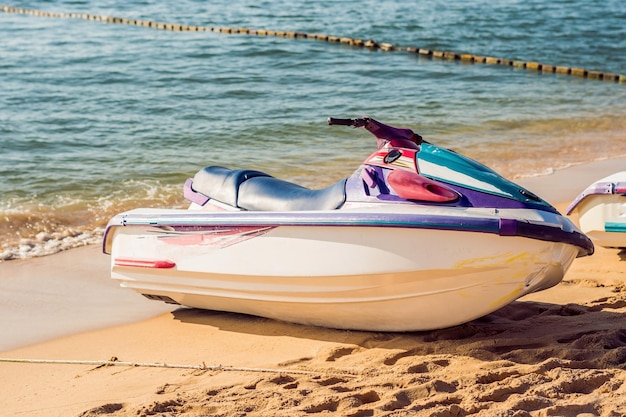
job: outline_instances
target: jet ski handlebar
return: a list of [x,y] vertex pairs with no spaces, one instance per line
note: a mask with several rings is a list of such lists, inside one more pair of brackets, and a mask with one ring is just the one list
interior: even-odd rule
[[367,122],[366,118],[349,119],[337,118],[329,117],[327,120],[329,125],[339,125],[355,127],[361,127],[365,126]]
[[329,117],[327,120],[329,125],[339,125],[355,127],[363,127],[371,133],[377,138],[378,146],[380,148],[386,145],[393,147],[400,147],[418,149],[423,140],[421,136],[417,134],[410,129],[406,128],[398,128],[384,124],[368,117],[349,119],[335,118]]

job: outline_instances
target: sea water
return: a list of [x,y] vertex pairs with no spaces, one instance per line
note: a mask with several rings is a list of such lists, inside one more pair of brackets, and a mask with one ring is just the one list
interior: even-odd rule
[[[316,40],[206,32],[178,32],[80,19],[50,18],[0,11],[0,260],[36,256],[99,241],[110,216],[135,207],[185,207],[181,184],[203,166],[217,164],[234,168],[252,168],[317,189],[349,175],[376,146],[367,131],[326,125],[325,118],[369,116],[388,124],[415,129],[427,140],[473,157],[511,179],[542,175],[572,165],[626,155],[626,84],[535,71],[500,65],[470,64],[460,61],[433,59],[414,53],[363,48]],[[320,33],[410,47],[497,57],[620,74],[626,74],[626,2],[620,0],[372,1],[287,1],[113,0],[98,2],[52,0],[20,2],[6,5],[60,13],[85,13],[178,24]]]

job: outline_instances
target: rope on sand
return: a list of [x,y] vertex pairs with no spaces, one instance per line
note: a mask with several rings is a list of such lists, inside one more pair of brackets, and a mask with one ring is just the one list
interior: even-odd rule
[[86,365],[99,367],[112,366],[141,367],[163,368],[174,369],[185,369],[209,371],[221,371],[244,372],[292,374],[311,375],[338,374],[345,377],[355,377],[352,374],[340,372],[319,372],[302,370],[286,369],[261,368],[247,367],[240,367],[217,365],[206,365],[204,362],[198,365],[182,364],[138,362],[119,361],[115,356],[108,360],[66,360],[44,359],[14,358],[0,358],[0,363],[17,363],[40,364]]
[[217,32],[225,34],[241,34],[261,36],[272,36],[299,39],[313,39],[333,43],[338,43],[356,47],[363,47],[385,51],[404,51],[433,59],[452,60],[470,64],[488,64],[505,66],[548,74],[552,73],[626,84],[626,75],[562,66],[551,65],[535,62],[459,53],[447,51],[439,51],[414,47],[403,47],[387,43],[381,43],[371,40],[365,40],[321,34],[312,34],[299,32],[256,29],[185,25],[157,22],[83,13],[63,13],[51,12],[0,5],[0,10],[8,13],[32,15],[41,17],[82,19],[114,24],[132,25],[171,31],[196,31]]

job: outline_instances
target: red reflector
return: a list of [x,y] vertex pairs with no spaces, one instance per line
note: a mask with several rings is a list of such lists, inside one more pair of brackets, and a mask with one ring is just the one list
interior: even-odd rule
[[138,259],[120,258],[116,258],[114,262],[115,266],[127,266],[132,267],[151,268],[168,269],[173,268],[177,265],[173,261],[167,260],[152,260]]

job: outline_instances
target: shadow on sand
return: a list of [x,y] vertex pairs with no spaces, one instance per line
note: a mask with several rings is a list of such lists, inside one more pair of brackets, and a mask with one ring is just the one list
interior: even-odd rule
[[551,358],[572,361],[572,365],[588,368],[615,368],[626,369],[626,298],[617,296],[598,300],[590,305],[569,304],[563,305],[526,301],[517,301],[489,315],[462,325],[445,329],[423,332],[393,333],[339,330],[301,325],[241,314],[184,308],[172,312],[174,318],[182,322],[217,328],[221,331],[251,334],[266,337],[281,337],[318,340],[352,346],[356,349],[388,349],[390,354],[385,361],[385,365],[392,365],[402,358],[437,354],[464,355],[487,361],[508,361],[520,364],[539,364]]

